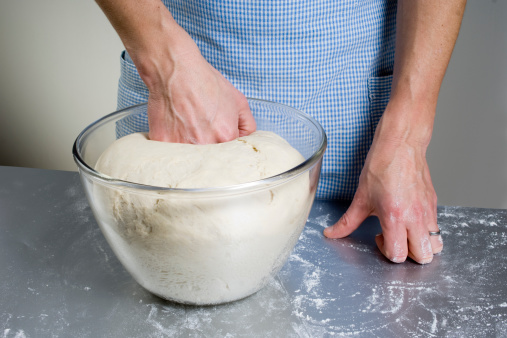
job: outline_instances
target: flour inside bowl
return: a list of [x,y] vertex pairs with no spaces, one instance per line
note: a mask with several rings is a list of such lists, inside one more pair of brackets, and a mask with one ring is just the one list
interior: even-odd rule
[[[313,196],[307,172],[281,184],[268,184],[262,189],[225,194],[191,194],[159,193],[132,189],[96,187],[93,198],[100,200],[100,207],[95,210],[108,225],[101,228],[119,258],[136,280],[148,290],[164,298],[184,303],[201,304],[215,304],[243,298],[260,289],[284,263],[306,222]],[[257,131],[251,135],[221,144],[197,145],[166,143],[148,140],[147,135],[142,133],[129,135],[114,142],[100,157],[96,165],[98,171],[114,178],[154,186],[189,189],[194,188],[223,187],[267,178],[291,169],[304,161],[303,157],[282,138],[271,132]]]

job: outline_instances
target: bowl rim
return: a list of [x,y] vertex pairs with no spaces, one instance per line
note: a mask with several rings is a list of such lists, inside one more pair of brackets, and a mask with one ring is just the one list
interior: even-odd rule
[[323,136],[317,150],[307,159],[298,165],[279,174],[262,179],[244,183],[219,187],[199,188],[178,188],[162,187],[132,182],[111,177],[96,170],[85,162],[78,149],[82,141],[90,134],[91,130],[107,122],[113,117],[118,115],[126,111],[144,106],[148,106],[146,102],[121,109],[108,114],[93,122],[81,131],[74,142],[72,150],[72,154],[80,172],[83,172],[102,183],[122,189],[133,190],[148,192],[154,192],[159,194],[170,193],[187,194],[210,193],[224,193],[228,192],[233,193],[238,191],[263,189],[267,186],[272,187],[277,186],[293,179],[310,169],[322,158],[327,146],[327,136],[321,124],[309,115],[298,109],[279,103],[262,99],[247,97],[247,101],[266,103],[286,109],[290,109],[309,121],[317,128]]

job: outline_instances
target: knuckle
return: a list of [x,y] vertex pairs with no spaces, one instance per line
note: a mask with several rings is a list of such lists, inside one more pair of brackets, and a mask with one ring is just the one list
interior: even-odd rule
[[351,226],[350,217],[348,212],[345,212],[342,216],[340,220],[340,225],[343,227],[347,227]]
[[238,91],[239,95],[236,96],[237,100],[237,105],[242,109],[246,109],[250,110],[248,101],[246,97],[242,93]]
[[389,231],[393,231],[397,228],[400,223],[403,223],[404,215],[403,211],[399,208],[395,207],[396,208],[391,208],[386,210],[386,217],[382,220],[381,221],[388,232]]
[[239,136],[238,128],[234,128],[230,126],[223,126],[217,130],[217,138],[218,142],[225,142],[233,140]]
[[370,209],[372,208],[368,208],[369,204],[369,199],[367,195],[365,193],[364,189],[358,188],[358,189],[355,194],[353,200],[354,204],[360,208],[366,209]]
[[246,125],[246,129],[245,127],[247,133],[250,134],[256,131],[257,126],[256,123],[256,122],[252,115],[252,118],[249,124]]

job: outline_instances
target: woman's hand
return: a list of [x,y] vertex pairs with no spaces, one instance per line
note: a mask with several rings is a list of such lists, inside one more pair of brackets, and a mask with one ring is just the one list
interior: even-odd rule
[[381,252],[393,262],[404,262],[407,256],[422,264],[431,262],[434,254],[440,252],[443,246],[440,236],[430,236],[430,232],[438,232],[436,211],[437,201],[425,156],[431,137],[439,90],[458,34],[465,7],[466,0],[450,0],[446,1],[432,0],[421,1],[399,0],[397,11],[397,26],[395,59],[390,100],[375,132],[374,139],[361,174],[357,191],[350,207],[338,222],[323,233],[329,238],[340,238],[346,236],[356,229],[367,216],[375,215],[379,218],[383,232],[375,238]]
[[245,96],[241,93],[226,79],[204,59],[195,46],[194,52],[183,55],[175,59],[174,65],[161,66],[158,72],[156,81],[146,81],[149,85],[148,116],[150,132],[149,136],[151,140],[184,143],[203,144],[224,142],[232,140],[238,137],[248,135],[256,130],[256,124]]
[[252,133],[257,128],[246,98],[233,85],[204,59],[194,41],[176,22],[169,11],[160,0],[96,0],[117,32],[149,91],[148,108],[149,134],[150,139],[161,141],[185,143],[197,143],[201,144],[223,142]]
[[397,263],[404,262],[408,256],[418,263],[425,264],[431,262],[434,254],[440,252],[443,247],[441,236],[429,236],[429,232],[438,231],[437,220],[437,198],[432,184],[428,167],[425,157],[427,143],[411,142],[401,137],[392,137],[393,131],[386,128],[381,118],[373,143],[369,152],[359,180],[359,185],[350,207],[337,223],[324,231],[325,236],[331,238],[341,238],[347,236],[360,226],[367,217],[374,215],[379,218],[383,233],[376,236],[375,240],[380,251],[390,260]]

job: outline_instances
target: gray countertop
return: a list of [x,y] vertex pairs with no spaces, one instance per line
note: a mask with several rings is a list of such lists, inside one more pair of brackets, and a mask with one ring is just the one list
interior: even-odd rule
[[375,246],[374,236],[380,229],[377,219],[369,218],[362,227],[346,239],[329,241],[322,236],[322,229],[337,220],[347,207],[344,202],[316,200],[304,231],[287,264],[269,285],[257,293],[243,300],[219,306],[199,307],[181,305],[165,301],[150,294],[138,285],[123,268],[107,244],[96,223],[87,202],[77,173],[0,166],[0,337],[200,337],[316,337],[339,336],[379,337],[436,336],[461,337],[507,337],[507,210],[454,207],[439,207],[438,215],[444,241],[444,250],[431,264],[422,266],[409,261],[403,264],[393,264],[384,259]]

